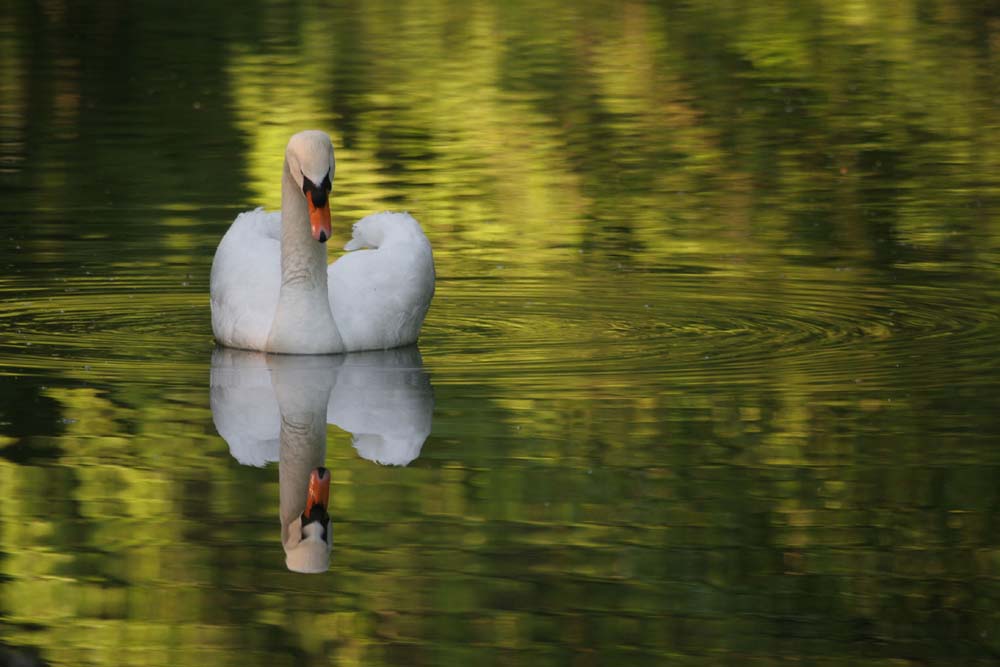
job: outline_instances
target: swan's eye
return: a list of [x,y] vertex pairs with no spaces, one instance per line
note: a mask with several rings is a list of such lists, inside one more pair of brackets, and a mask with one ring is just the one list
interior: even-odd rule
[[302,188],[304,193],[310,190],[315,191],[321,189],[327,192],[332,191],[332,183],[329,171],[321,182],[318,187],[301,171],[303,182]]

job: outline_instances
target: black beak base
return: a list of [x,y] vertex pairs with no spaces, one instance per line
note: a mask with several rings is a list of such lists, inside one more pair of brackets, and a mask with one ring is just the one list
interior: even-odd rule
[[319,185],[314,184],[310,179],[303,174],[303,186],[302,184],[303,193],[307,195],[311,193],[311,201],[315,207],[321,208],[327,204],[328,195],[332,188],[332,183],[328,174]]

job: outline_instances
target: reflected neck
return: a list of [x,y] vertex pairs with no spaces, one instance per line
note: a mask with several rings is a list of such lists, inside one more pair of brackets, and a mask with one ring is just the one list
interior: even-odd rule
[[[305,509],[309,476],[314,468],[324,465],[326,449],[326,423],[327,407],[332,383],[321,384],[317,383],[287,384],[283,386],[279,381],[276,373],[274,380],[281,418],[280,432],[279,487],[281,520],[284,532],[290,522],[299,516]],[[287,536],[283,534],[283,543]]]

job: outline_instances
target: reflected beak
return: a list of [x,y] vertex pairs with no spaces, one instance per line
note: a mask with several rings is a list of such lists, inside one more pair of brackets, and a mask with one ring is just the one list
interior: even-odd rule
[[313,202],[313,193],[309,190],[306,194],[309,208],[309,214],[313,238],[321,243],[325,243],[332,235],[329,205],[329,197],[325,198],[321,206],[315,206]]
[[318,467],[311,472],[309,481],[307,498],[303,518],[303,523],[315,520],[328,520],[327,507],[329,498],[330,482],[330,471],[323,467]]

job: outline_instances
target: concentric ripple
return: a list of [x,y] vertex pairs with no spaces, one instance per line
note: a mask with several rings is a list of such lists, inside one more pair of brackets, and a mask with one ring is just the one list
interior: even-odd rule
[[945,382],[982,361],[985,350],[997,348],[997,322],[981,292],[954,285],[943,287],[880,283],[871,276],[849,275],[830,269],[800,273],[793,279],[765,274],[733,275],[729,273],[680,275],[638,273],[578,279],[495,279],[470,285],[461,280],[441,284],[425,340],[434,342],[427,358],[448,367],[445,375],[459,379],[483,373],[539,384],[568,373],[604,378],[615,376],[623,383],[644,382],[648,376],[664,376],[676,381],[730,384],[748,383],[790,372],[814,384],[835,385],[879,382],[887,387],[909,373],[926,374],[928,382]]
[[54,372],[66,377],[89,380],[127,377],[154,382],[179,382],[204,373],[204,359],[211,349],[212,343],[207,293],[197,290],[189,280],[167,276],[132,276],[124,277],[78,277],[59,280],[43,287],[25,287],[21,281],[9,279],[0,284],[3,305],[0,314],[3,324],[0,340],[0,374],[46,374]]
[[[998,342],[997,315],[988,305],[989,295],[959,283],[930,288],[926,282],[888,284],[869,275],[818,268],[786,277],[765,273],[702,272],[681,274],[632,272],[571,276],[442,278],[419,345],[437,383],[522,382],[541,389],[564,387],[568,376],[605,385],[632,386],[666,378],[675,383],[752,384],[784,375],[822,388],[867,383],[888,388],[915,381],[945,384],[990,360]],[[3,298],[0,374],[56,374],[88,380],[121,378],[153,382],[201,382],[212,345],[207,285],[170,275],[110,277],[83,276],[34,287],[15,277],[0,283]]]

